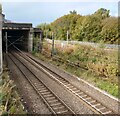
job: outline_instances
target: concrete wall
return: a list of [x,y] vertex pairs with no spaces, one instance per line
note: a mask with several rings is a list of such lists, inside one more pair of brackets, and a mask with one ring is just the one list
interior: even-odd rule
[[0,12],[0,76],[3,70],[3,66],[2,55],[2,26],[3,20],[3,16]]
[[32,52],[33,48],[33,28],[31,28],[29,33],[28,44],[28,52]]

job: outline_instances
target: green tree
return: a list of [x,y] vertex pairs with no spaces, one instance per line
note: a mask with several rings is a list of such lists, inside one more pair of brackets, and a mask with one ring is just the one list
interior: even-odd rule
[[103,28],[102,29],[101,34],[102,38],[105,43],[109,43],[113,44],[114,43],[118,44],[118,38],[119,40],[118,31],[118,18],[116,17],[110,17],[102,21]]
[[109,14],[110,12],[110,10],[104,9],[105,8],[101,8],[97,10],[93,15],[94,15],[102,19],[104,19],[111,16]]
[[70,11],[70,14],[77,14],[77,11],[73,10],[74,11]]
[[55,35],[56,39],[66,40],[67,36],[66,38],[67,35],[66,33],[68,32],[66,31],[69,31],[69,35],[73,40],[74,38],[73,37],[75,28],[76,26],[77,21],[81,16],[78,14],[67,14],[69,15],[65,15],[61,17],[56,20],[51,24],[52,26],[52,31],[53,29],[56,34]]
[[39,27],[43,30],[44,30],[44,36],[45,36],[47,32],[47,35],[50,39],[51,37],[51,33],[54,32],[54,35],[55,39],[64,40],[66,40],[67,36],[67,31],[69,31],[69,39],[74,40],[85,41],[96,42],[100,43],[99,42],[111,43],[113,44],[118,42],[118,22],[117,18],[113,17],[110,17],[109,13],[110,11],[106,9],[102,8],[99,8],[94,14],[90,15],[83,16],[79,14],[76,13],[78,12],[74,10],[69,12],[71,13],[66,15],[65,15],[57,19],[50,24],[47,24],[45,23],[38,26]]

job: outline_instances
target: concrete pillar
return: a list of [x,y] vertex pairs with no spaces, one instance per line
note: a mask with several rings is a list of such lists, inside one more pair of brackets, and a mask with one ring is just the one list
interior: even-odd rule
[[2,51],[2,30],[3,20],[3,16],[0,12],[0,76],[2,74],[3,68],[3,59],[2,56],[3,58]]
[[29,33],[28,44],[28,52],[32,52],[33,48],[33,28],[31,28]]

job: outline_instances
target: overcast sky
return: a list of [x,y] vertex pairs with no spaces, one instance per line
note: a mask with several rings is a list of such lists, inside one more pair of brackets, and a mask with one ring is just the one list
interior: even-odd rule
[[[110,14],[113,16],[117,16],[118,14],[118,0],[105,0],[108,2],[104,2],[101,0],[98,0],[103,2],[97,2],[99,1],[97,0],[93,0],[91,1],[89,0],[89,2],[86,0],[84,0],[84,2],[80,0],[69,0],[69,2],[63,2],[63,0],[60,1],[62,2],[56,1],[58,2],[53,2],[54,0],[48,2],[48,0],[44,0],[44,3],[43,1],[39,2],[38,0],[33,0],[36,1],[36,2],[25,0],[18,1],[12,0],[11,1],[7,0],[2,0],[3,13],[6,15],[6,18],[15,22],[24,22],[33,23],[33,26],[35,26],[41,23],[48,23],[52,22],[59,17],[69,13],[69,11],[76,10],[78,14],[85,15],[91,14],[93,13],[100,8],[105,8],[109,10],[110,10]],[[8,2],[5,2],[6,1]],[[25,1],[27,2],[24,2]],[[73,1],[75,2],[72,2]]]

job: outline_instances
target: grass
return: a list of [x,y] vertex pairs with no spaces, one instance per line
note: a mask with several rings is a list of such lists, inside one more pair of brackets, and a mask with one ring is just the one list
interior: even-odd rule
[[0,81],[0,115],[4,115],[3,116],[5,115],[24,114],[25,116],[26,112],[25,113],[24,108],[20,100],[20,98],[18,94],[15,89],[15,85],[13,81],[9,79],[8,73],[6,72],[4,72],[2,77]]
[[[101,89],[118,98],[120,98],[119,94],[118,93],[118,74],[119,76],[118,67],[118,55],[117,51],[112,52],[104,50],[104,48],[93,48],[89,46],[81,46],[75,45],[77,46],[68,47],[70,46],[61,49],[59,45],[58,49],[56,46],[57,52],[57,54],[56,55],[66,60],[70,60],[71,62],[78,63],[84,67],[87,67],[88,69],[89,70],[85,70],[81,68],[77,68],[73,67],[70,66],[65,63],[61,63],[53,60],[49,58],[47,58],[39,53],[34,53],[34,55],[47,62],[49,62],[56,65],[65,70],[87,81],[97,87]],[[50,47],[45,44],[45,50],[49,52],[50,52]]]

